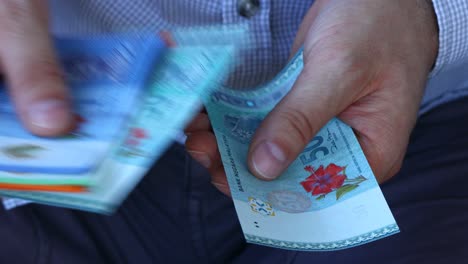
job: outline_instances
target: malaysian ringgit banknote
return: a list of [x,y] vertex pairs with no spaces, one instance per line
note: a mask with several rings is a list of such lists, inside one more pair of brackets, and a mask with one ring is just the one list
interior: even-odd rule
[[59,206],[108,214],[113,213],[151,167],[154,162],[161,156],[173,140],[175,135],[196,115],[202,97],[208,95],[228,72],[228,67],[234,56],[234,47],[227,45],[213,46],[178,47],[167,49],[159,61],[137,110],[127,123],[119,140],[112,148],[109,154],[98,168],[95,177],[95,182],[86,193],[27,192],[9,191],[0,191],[0,195],[26,199],[36,202]]
[[272,81],[260,87],[246,91],[238,91],[225,88],[216,91],[205,103],[217,140],[223,163],[239,220],[247,242],[287,249],[311,251],[337,250],[359,245],[397,233],[399,229],[352,129],[338,119],[333,119],[316,135],[299,156],[277,180],[269,182],[258,180],[249,172],[246,161],[249,143],[257,127],[274,106],[291,88],[303,66],[302,52],[299,52],[283,71]]
[[5,88],[0,88],[0,182],[12,184],[68,185],[89,185],[92,181],[91,175],[105,157],[113,141],[132,112],[144,89],[146,81],[152,72],[153,64],[162,53],[165,45],[155,34],[123,34],[119,35],[79,38],[55,38],[54,42],[64,73],[65,79],[70,88],[71,96],[78,125],[77,129],[71,134],[59,139],[43,138],[30,134],[21,124],[10,101]]

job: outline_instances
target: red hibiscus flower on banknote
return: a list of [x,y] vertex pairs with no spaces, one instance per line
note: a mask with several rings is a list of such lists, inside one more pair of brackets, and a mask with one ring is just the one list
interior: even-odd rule
[[130,132],[129,136],[125,142],[126,145],[131,147],[135,147],[139,145],[141,142],[141,140],[148,138],[148,134],[147,133],[144,129],[140,128],[132,128],[130,131]]
[[143,139],[147,138],[147,134],[145,130],[141,128],[133,128],[131,131],[131,136],[137,139]]
[[120,154],[126,157],[138,157],[147,156],[147,154],[142,148],[142,141],[143,141],[150,138],[150,136],[146,130],[142,128],[136,127],[130,129],[129,133],[120,151]]
[[332,163],[325,168],[321,165],[316,171],[310,166],[306,166],[304,169],[312,174],[310,176],[300,183],[302,185],[306,192],[312,193],[312,195],[325,195],[341,187],[346,179],[344,172],[345,167],[338,166]]

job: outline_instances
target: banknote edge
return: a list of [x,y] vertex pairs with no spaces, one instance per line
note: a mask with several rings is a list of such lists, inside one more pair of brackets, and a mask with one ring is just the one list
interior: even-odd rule
[[[82,210],[101,214],[110,215],[114,213],[117,209],[118,205],[110,203],[101,202],[83,198],[71,197],[63,197],[65,196],[58,197],[42,192],[30,192],[8,191],[0,191],[0,195],[7,198],[12,198],[28,200],[31,202],[45,205],[62,207],[72,209]],[[69,203],[70,200],[73,203]]]
[[398,233],[400,232],[399,228],[397,224],[391,224],[376,230],[357,236],[347,239],[338,241],[322,243],[295,242],[272,239],[267,238],[253,235],[245,234],[245,237],[248,243],[257,244],[259,245],[272,247],[289,250],[306,251],[333,251],[345,249],[354,247],[375,241]]

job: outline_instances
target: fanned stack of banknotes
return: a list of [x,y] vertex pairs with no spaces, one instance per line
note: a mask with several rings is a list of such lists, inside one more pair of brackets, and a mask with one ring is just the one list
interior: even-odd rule
[[54,43],[65,73],[67,83],[71,88],[77,127],[72,134],[59,138],[42,138],[34,136],[25,130],[16,116],[5,87],[0,88],[0,196],[26,199],[34,202],[107,214],[113,213],[196,113],[201,100],[209,114],[218,143],[238,217],[247,242],[287,249],[313,251],[338,250],[370,242],[400,232],[352,129],[337,119],[333,119],[321,130],[282,176],[277,181],[267,182],[259,180],[250,174],[246,161],[248,145],[255,130],[262,120],[291,88],[303,65],[300,51],[272,81],[253,89],[238,91],[222,85],[232,68],[240,45],[245,44],[246,29],[239,27],[205,28],[171,32],[159,35],[151,33],[126,34],[73,38],[56,38]]

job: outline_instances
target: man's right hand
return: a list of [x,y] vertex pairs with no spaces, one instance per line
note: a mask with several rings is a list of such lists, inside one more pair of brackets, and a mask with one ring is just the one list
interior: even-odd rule
[[70,110],[70,102],[61,71],[56,59],[48,31],[47,0],[0,0],[0,72],[4,77],[17,112],[26,128],[40,136],[55,136],[69,132],[74,127],[74,118]]

